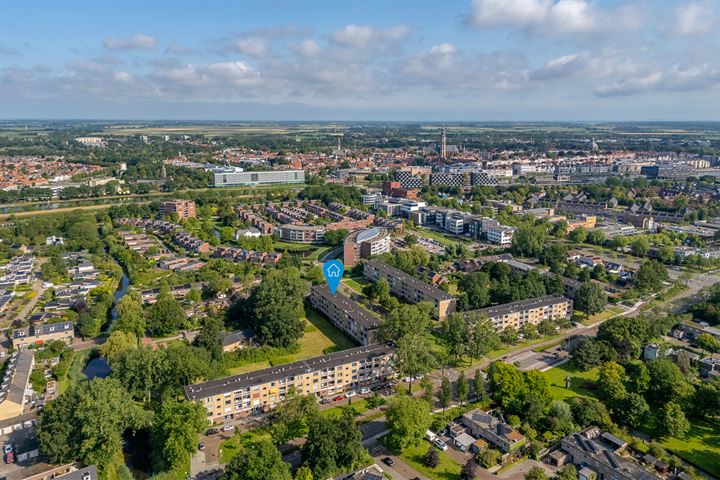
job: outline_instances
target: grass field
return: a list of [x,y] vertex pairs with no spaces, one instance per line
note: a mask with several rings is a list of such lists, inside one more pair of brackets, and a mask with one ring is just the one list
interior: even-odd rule
[[306,308],[305,314],[308,321],[305,328],[305,332],[298,342],[299,346],[299,353],[270,358],[269,360],[247,364],[229,370],[229,375],[234,375],[253,371],[272,366],[294,362],[333,352],[355,347],[355,343],[336,328],[332,323],[310,308]]
[[370,282],[363,277],[356,277],[354,278],[344,278],[342,281],[344,284],[359,294],[363,294],[362,290],[363,286],[368,284]]
[[661,445],[669,451],[705,470],[717,478],[720,478],[720,420],[716,419],[712,422],[691,422],[691,428],[686,438],[680,439],[673,438],[660,441]]
[[[543,374],[547,379],[550,384],[550,392],[554,399],[564,400],[564,399],[577,396],[588,397],[594,396],[594,392],[582,387],[584,383],[597,381],[598,369],[594,368],[585,372],[574,370],[566,364],[562,365],[543,372]],[[565,389],[565,378],[570,376],[570,389]]]
[[438,450],[440,461],[437,467],[432,469],[424,465],[424,458],[429,448],[433,448],[430,443],[426,441],[422,441],[419,446],[406,448],[399,456],[402,460],[422,474],[434,480],[457,480],[460,476],[462,466],[451,459],[447,453],[442,451]]
[[573,316],[575,321],[579,321],[585,325],[591,325],[598,322],[606,320],[626,310],[622,307],[616,306],[609,306],[608,308],[598,313],[585,318],[584,313],[578,310],[573,311]]
[[420,237],[424,237],[432,239],[443,245],[447,246],[452,245],[456,245],[460,243],[469,243],[469,240],[463,238],[457,237],[452,237],[452,238],[441,233],[425,229],[416,228],[412,230],[408,230],[408,233],[413,233]]

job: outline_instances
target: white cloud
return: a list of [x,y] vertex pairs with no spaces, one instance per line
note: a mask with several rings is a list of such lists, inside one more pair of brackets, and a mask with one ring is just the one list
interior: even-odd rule
[[594,91],[595,95],[600,97],[625,96],[644,94],[655,92],[689,92],[720,87],[720,68],[716,65],[704,65],[685,67],[675,65],[667,71],[657,69],[641,75],[622,79],[610,85],[601,86]]
[[308,39],[296,44],[292,44],[288,47],[296,53],[304,57],[315,57],[319,53],[320,49],[317,43],[313,40]]
[[377,28],[370,26],[359,26],[350,24],[330,34],[330,42],[337,46],[354,49],[363,49],[372,48],[383,49],[388,45],[403,39],[407,37],[410,32],[410,28],[404,25],[398,25],[386,28]]
[[231,44],[232,49],[236,52],[259,58],[266,56],[269,50],[267,40],[260,37],[246,37],[236,41]]
[[675,23],[670,32],[681,36],[702,34],[720,31],[720,16],[718,13],[718,4],[704,1],[679,5],[675,10]]
[[106,38],[103,42],[104,47],[111,50],[131,50],[135,49],[144,50],[151,50],[155,48],[157,42],[155,38],[151,36],[140,34],[136,34],[129,38],[111,37]]
[[622,29],[630,29],[638,27],[642,19],[638,12],[631,6],[616,9],[612,11],[599,8],[595,3],[583,0],[472,0],[470,13],[464,18],[467,25],[478,28],[512,28],[543,36],[551,36],[569,34],[587,34],[608,33]]
[[534,80],[549,80],[571,78],[592,78],[605,77],[620,74],[633,74],[638,68],[630,58],[622,58],[619,54],[609,51],[592,52],[586,51],[578,53],[570,54],[548,60],[543,66],[533,71],[530,78]]

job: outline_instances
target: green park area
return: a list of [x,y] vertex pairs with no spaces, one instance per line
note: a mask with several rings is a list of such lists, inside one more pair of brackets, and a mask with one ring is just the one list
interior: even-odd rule
[[439,456],[439,464],[434,468],[430,468],[425,465],[424,460],[429,447],[431,447],[430,443],[426,441],[422,441],[418,446],[405,448],[399,457],[410,466],[425,476],[434,480],[452,480],[460,478],[462,467],[460,464],[451,459],[447,452],[438,450]]
[[[566,363],[562,365],[548,370],[543,373],[550,385],[550,392],[553,398],[559,400],[564,400],[575,396],[588,397],[595,396],[591,388],[598,377],[598,368],[594,368],[586,371],[575,370]],[[565,387],[567,378],[569,378],[569,388]]]
[[666,449],[693,464],[703,469],[715,477],[720,479],[720,421],[716,417],[714,421],[710,422],[695,421],[691,422],[691,427],[686,437],[681,439],[676,438],[658,439],[659,443]]

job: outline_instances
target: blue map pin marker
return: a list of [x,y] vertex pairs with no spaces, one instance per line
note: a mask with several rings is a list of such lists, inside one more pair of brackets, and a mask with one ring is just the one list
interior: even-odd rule
[[334,296],[340,284],[344,271],[344,267],[343,263],[339,260],[332,260],[325,262],[322,269],[326,280],[330,290]]

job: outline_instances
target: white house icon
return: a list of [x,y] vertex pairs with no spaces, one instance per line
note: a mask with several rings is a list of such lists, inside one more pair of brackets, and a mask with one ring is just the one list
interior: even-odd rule
[[335,264],[332,265],[327,268],[327,273],[328,277],[332,277],[339,278],[340,276],[341,271],[339,267]]

